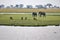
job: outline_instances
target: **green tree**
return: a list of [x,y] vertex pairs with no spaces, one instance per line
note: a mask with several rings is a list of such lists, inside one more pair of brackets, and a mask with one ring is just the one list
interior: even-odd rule
[[45,6],[49,6],[47,7],[51,8],[52,4],[49,3]]

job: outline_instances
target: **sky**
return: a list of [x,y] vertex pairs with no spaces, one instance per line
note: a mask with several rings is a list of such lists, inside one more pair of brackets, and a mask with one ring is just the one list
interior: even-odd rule
[[51,3],[53,5],[60,6],[60,0],[0,0],[0,4],[3,4],[7,6],[10,5],[22,4],[27,5],[34,5],[32,6],[37,5],[46,5],[47,3]]

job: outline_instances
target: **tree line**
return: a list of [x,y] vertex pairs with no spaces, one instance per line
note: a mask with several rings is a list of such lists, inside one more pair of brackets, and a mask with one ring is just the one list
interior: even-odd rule
[[[26,7],[24,7],[24,4],[19,4],[21,5],[16,4],[15,6],[12,5],[4,7],[6,6],[3,4],[2,5],[1,3],[0,8],[34,8],[33,5],[26,5]],[[35,5],[35,8],[39,8],[37,9],[42,8],[60,8],[60,7],[55,5],[54,7],[51,3],[49,3],[43,6],[44,5]]]

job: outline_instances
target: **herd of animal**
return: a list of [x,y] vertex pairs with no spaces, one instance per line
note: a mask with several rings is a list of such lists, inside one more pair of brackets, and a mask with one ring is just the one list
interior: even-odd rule
[[38,12],[38,15],[37,13],[37,12],[34,12],[33,11],[32,16],[36,17],[35,16],[39,15],[40,17],[43,16],[44,16],[45,18],[46,14],[45,12],[40,12],[42,11]]
[[[38,12],[32,12],[32,16],[35,18],[32,19],[37,20],[35,17],[37,17],[38,14],[41,18],[41,16],[45,17],[47,15],[45,14],[47,13],[43,12],[39,11],[41,12],[36,13]],[[13,20],[13,17],[10,17],[10,20]],[[21,20],[23,20],[23,17],[21,17]],[[27,17],[25,17],[25,20],[27,20]]]

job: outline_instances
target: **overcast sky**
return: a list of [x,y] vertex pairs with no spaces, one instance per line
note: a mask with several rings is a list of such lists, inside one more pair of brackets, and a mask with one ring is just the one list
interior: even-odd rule
[[44,5],[48,3],[50,3],[54,5],[60,6],[60,0],[0,0],[0,4],[9,5],[13,4],[11,5],[19,4],[30,5],[35,5],[40,4]]

